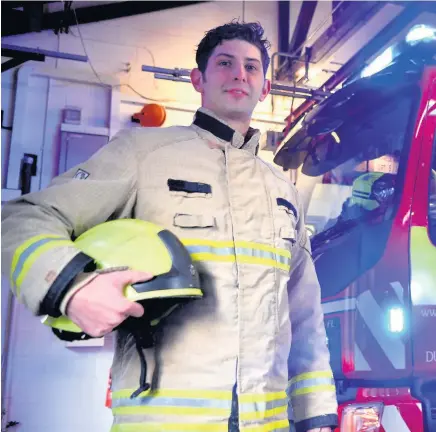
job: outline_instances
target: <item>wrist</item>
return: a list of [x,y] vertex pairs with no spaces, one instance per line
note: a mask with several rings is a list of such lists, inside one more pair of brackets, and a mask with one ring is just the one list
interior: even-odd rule
[[98,276],[98,273],[79,273],[73,281],[71,287],[68,291],[64,296],[61,303],[59,308],[62,315],[68,316],[68,307],[72,299],[76,293],[87,285]]

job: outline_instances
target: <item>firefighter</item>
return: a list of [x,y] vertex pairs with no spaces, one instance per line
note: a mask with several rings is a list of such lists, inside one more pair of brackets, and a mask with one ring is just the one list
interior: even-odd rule
[[108,334],[129,316],[141,316],[144,310],[139,303],[127,301],[122,292],[126,285],[152,278],[152,274],[114,268],[103,273],[96,271],[92,258],[78,248],[72,240],[98,224],[112,219],[135,218],[158,224],[174,233],[187,248],[199,272],[203,298],[187,304],[169,315],[157,347],[143,352],[148,360],[159,359],[159,366],[146,369],[153,387],[131,399],[141,367],[132,338],[118,330],[112,370],[112,406],[114,417],[112,432],[151,430],[289,431],[287,410],[290,399],[296,431],[329,431],[337,425],[337,405],[320,300],[320,289],[310,254],[310,245],[305,233],[302,206],[296,190],[288,177],[257,157],[260,132],[250,127],[251,114],[258,102],[266,98],[271,88],[265,74],[269,65],[268,43],[259,24],[232,22],[209,31],[199,44],[196,54],[197,67],[191,71],[191,82],[203,101],[189,127],[137,128],[119,133],[90,159],[56,178],[47,189],[25,195],[5,206],[2,213],[2,269],[9,269],[14,293],[35,315],[66,316],[92,337]]

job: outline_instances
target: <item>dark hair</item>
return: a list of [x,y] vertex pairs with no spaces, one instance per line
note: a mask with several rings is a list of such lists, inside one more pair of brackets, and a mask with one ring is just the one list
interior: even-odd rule
[[196,53],[196,60],[199,70],[203,73],[205,72],[209,58],[216,47],[226,40],[232,40],[237,39],[246,41],[258,47],[261,53],[262,63],[265,75],[270,64],[270,58],[267,50],[272,46],[266,38],[262,39],[265,31],[259,23],[240,23],[236,21],[231,22],[210,30],[207,32],[199,44]]

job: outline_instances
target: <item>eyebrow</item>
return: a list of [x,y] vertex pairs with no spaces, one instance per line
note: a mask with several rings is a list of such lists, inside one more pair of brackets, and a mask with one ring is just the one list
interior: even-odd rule
[[[218,57],[223,56],[229,58],[234,59],[235,57],[236,56],[226,53],[219,53],[215,56]],[[255,58],[246,57],[245,60],[256,62],[260,64],[262,62],[259,59]]]

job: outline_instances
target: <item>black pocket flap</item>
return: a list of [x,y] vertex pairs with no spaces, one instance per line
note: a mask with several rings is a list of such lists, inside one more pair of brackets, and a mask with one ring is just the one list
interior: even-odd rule
[[285,207],[288,211],[289,212],[293,214],[296,219],[298,219],[297,216],[297,211],[294,205],[290,202],[283,198],[277,198],[277,205],[280,207]]
[[212,190],[211,185],[204,183],[196,182],[192,182],[184,180],[168,179],[167,183],[170,191],[177,191],[189,193],[194,193],[211,194]]

